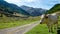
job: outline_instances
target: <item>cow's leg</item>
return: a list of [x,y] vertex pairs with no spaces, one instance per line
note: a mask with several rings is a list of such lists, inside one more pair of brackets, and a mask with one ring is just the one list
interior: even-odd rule
[[58,21],[56,24],[56,32],[57,34],[58,26]]
[[56,34],[57,34],[58,24],[56,24],[56,30],[55,28]]
[[55,29],[58,28],[58,22],[57,22],[53,25],[55,25]]
[[53,30],[52,25],[47,25],[50,33],[53,33]]
[[51,32],[51,26],[47,24],[49,30],[47,31]]
[[54,25],[51,25],[51,32],[54,33],[53,28],[54,30]]
[[54,25],[54,30],[56,34],[57,34],[58,24],[58,23],[57,21]]
[[57,30],[58,28],[58,21],[56,27],[57,25]]
[[55,24],[54,29],[57,30],[57,24]]

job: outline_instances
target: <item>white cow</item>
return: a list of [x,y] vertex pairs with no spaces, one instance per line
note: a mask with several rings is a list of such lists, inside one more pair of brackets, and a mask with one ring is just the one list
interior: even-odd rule
[[48,28],[49,28],[49,32],[53,32],[53,27],[52,26],[56,24],[56,28],[55,26],[56,30],[58,26],[58,14],[60,13],[55,13],[51,14],[46,14],[48,15],[44,14],[41,16],[40,24],[44,24],[43,23],[47,24]]

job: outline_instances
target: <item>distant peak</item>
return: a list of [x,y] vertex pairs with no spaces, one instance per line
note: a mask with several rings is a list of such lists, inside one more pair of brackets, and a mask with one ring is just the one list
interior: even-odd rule
[[29,6],[23,5],[20,7],[25,7],[29,8]]

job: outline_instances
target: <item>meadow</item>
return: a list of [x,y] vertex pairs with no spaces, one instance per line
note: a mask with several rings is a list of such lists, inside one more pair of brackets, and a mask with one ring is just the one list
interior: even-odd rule
[[20,26],[27,24],[33,23],[34,22],[40,20],[40,16],[36,16],[38,17],[34,17],[22,18],[10,17],[0,17],[0,29],[8,28]]

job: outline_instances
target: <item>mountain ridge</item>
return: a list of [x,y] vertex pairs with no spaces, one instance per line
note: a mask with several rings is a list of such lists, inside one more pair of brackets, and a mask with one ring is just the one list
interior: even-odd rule
[[33,16],[39,16],[46,12],[47,10],[46,9],[38,8],[29,7],[24,5],[22,5],[21,8],[25,10],[27,12]]
[[26,12],[26,11],[14,4],[9,3],[3,0],[0,0],[0,7],[1,11],[3,8],[5,12],[11,13],[15,12],[20,13],[25,15],[29,15],[30,14]]

